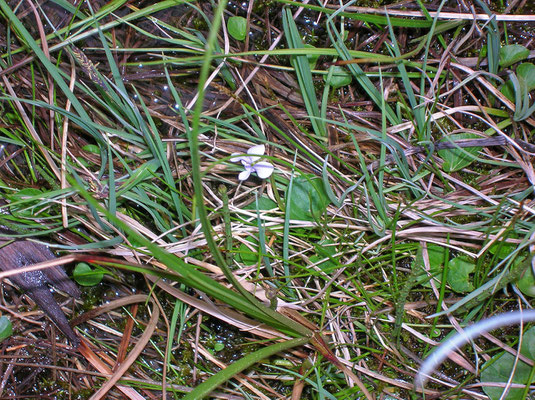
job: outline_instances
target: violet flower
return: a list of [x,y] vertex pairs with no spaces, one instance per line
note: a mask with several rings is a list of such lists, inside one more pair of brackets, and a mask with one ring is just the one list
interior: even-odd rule
[[230,160],[232,162],[241,162],[245,170],[240,173],[238,177],[239,181],[244,181],[250,177],[251,173],[255,172],[259,178],[264,179],[270,177],[274,170],[274,166],[270,163],[266,161],[259,161],[265,152],[265,145],[261,144],[252,147],[247,150],[247,155],[239,155],[242,153],[232,153]]

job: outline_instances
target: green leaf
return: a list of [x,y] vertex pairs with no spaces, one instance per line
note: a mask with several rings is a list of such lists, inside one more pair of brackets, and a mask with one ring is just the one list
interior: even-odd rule
[[441,246],[433,244],[428,244],[427,248],[429,263],[431,278],[428,273],[424,268],[424,263],[422,251],[422,248],[420,247],[414,263],[420,267],[420,272],[417,277],[417,281],[426,287],[431,287],[430,281],[433,280],[436,285],[440,286],[442,271],[442,266],[443,266],[446,253],[446,249]]
[[[443,149],[438,151],[438,155],[444,160],[442,167],[445,172],[452,172],[460,170],[471,164],[476,158],[476,156],[481,149],[481,147],[470,147],[466,148]],[[441,140],[440,142],[455,141],[465,139],[469,139],[480,138],[476,135],[471,133],[462,133],[458,134],[453,134]]]
[[96,154],[100,154],[100,148],[96,145],[90,144],[88,144],[84,146],[83,145],[82,150],[92,153]]
[[25,188],[18,191],[14,192],[11,196],[12,201],[18,200],[22,200],[31,197],[38,196],[42,195],[42,191],[36,188]]
[[522,63],[517,67],[516,72],[517,77],[522,78],[527,87],[528,92],[535,89],[535,66],[531,63]]
[[225,346],[223,343],[218,342],[216,342],[213,347],[213,350],[217,352],[222,350],[226,347]]
[[[278,207],[277,203],[272,200],[268,197],[267,196],[263,196],[258,199],[258,210],[261,211],[266,211],[278,208]],[[244,207],[245,210],[257,210],[256,202],[253,202]]]
[[508,45],[502,46],[499,52],[499,64],[503,69],[522,60],[527,59],[530,53],[528,49],[521,45],[515,44],[511,44],[513,45]]
[[[516,74],[520,82],[527,86],[527,93],[535,89],[535,66],[531,63],[521,63],[516,69]],[[511,79],[508,79],[506,83],[502,86],[501,91],[510,101],[515,102],[515,90]]]
[[459,293],[463,293],[475,290],[469,279],[469,274],[475,270],[475,264],[465,257],[456,257],[449,261],[448,267],[448,271],[447,282],[451,286],[452,290]]
[[104,273],[99,270],[91,268],[87,263],[78,263],[75,268],[73,272],[73,277],[77,283],[83,286],[94,286],[98,284],[102,281]]
[[258,261],[258,250],[254,250],[255,248],[258,249],[258,241],[251,237],[247,237],[246,241],[252,244],[248,245],[244,243],[241,243],[235,258],[237,262],[242,263],[248,266],[256,264]]
[[[315,263],[326,258],[331,258],[335,255],[337,251],[333,241],[328,239],[323,240],[315,244],[316,254],[310,257],[310,262]],[[325,272],[329,272],[330,270],[338,267],[338,263],[337,263],[329,259],[317,265],[317,267],[321,269]]]
[[[508,382],[510,375],[515,367],[514,375],[512,379],[512,383],[527,384],[532,384],[529,381],[532,367],[525,363],[519,360],[515,366],[515,356],[509,353],[503,352],[486,362],[481,373],[481,382],[491,382],[504,383]],[[535,327],[525,332],[522,339],[522,343],[520,353],[530,359],[535,360]],[[483,390],[491,400],[499,400],[505,388],[499,387],[489,387],[483,386]],[[511,388],[503,399],[508,400],[524,400],[524,389],[518,388]]]
[[[493,244],[489,249],[490,253],[501,259],[504,259],[510,255],[516,247],[517,245],[513,243],[509,243],[504,241],[500,241]],[[517,236],[513,234],[507,237],[513,239],[517,238]]]
[[1,316],[0,319],[0,341],[2,341],[11,336],[13,332],[12,324],[10,320],[5,316]]
[[265,358],[294,347],[301,346],[307,343],[311,339],[308,337],[301,337],[276,343],[249,354],[236,361],[231,363],[224,369],[216,373],[200,384],[182,398],[184,400],[196,400],[205,398],[215,389],[220,385],[238,374],[242,371]]
[[294,179],[293,182],[290,203],[290,219],[313,221],[320,217],[326,209],[329,203],[328,197],[324,189],[321,178],[316,177],[301,176]]
[[348,72],[341,66],[332,66],[332,73],[324,76],[325,82],[335,89],[346,86],[350,84],[352,80],[352,75]]
[[443,247],[438,245],[432,244],[428,244],[427,247],[428,254],[430,266],[432,268],[438,268],[444,264],[446,249]]
[[[294,68],[305,107],[310,117],[311,124],[314,131],[318,136],[327,137],[327,132],[325,122],[321,114],[315,90],[313,77],[310,68],[309,61],[306,55],[297,55],[290,58],[290,63]],[[301,35],[293,18],[292,11],[288,8],[283,11],[283,27],[289,49],[303,49],[304,45],[301,38]]]
[[[311,52],[306,55],[311,71],[312,70],[315,68],[317,61],[319,58],[319,54],[314,52]],[[310,44],[304,44],[304,48],[312,49],[316,49],[317,48]]]
[[515,93],[513,85],[510,79],[501,87],[500,91],[503,95],[508,98],[511,102],[515,102]]
[[[10,205],[10,210],[12,213],[22,217],[33,217],[35,213],[33,208],[38,205],[42,201],[38,198],[44,195],[42,191],[36,188],[25,188],[13,193],[10,197],[12,202],[21,201],[20,203],[16,204],[15,203]],[[35,196],[35,199],[29,199]]]
[[241,41],[245,40],[247,33],[247,21],[245,18],[238,16],[234,16],[229,18],[227,22],[227,29],[229,34],[235,39]]
[[530,265],[524,273],[520,279],[517,283],[518,287],[525,296],[535,297],[535,275],[533,274],[533,270]]

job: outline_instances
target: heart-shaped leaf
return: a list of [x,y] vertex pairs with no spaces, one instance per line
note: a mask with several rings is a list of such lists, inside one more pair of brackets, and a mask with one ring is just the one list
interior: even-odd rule
[[[501,259],[504,259],[510,255],[512,251],[516,248],[517,244],[511,243],[505,241],[501,241],[493,244],[489,249],[490,253],[496,256]],[[512,234],[507,237],[511,239],[515,239],[518,237],[514,234]]]
[[73,277],[77,283],[83,286],[94,286],[98,284],[102,281],[104,273],[100,270],[92,268],[86,263],[78,263],[75,268],[73,272]]
[[525,59],[529,56],[529,50],[523,46],[516,44],[506,45],[501,47],[499,55],[499,63],[502,68],[504,68],[516,63]]
[[[476,156],[481,149],[481,147],[467,147],[463,148],[443,149],[438,151],[438,155],[444,160],[442,167],[445,172],[452,172],[460,170],[471,164],[475,160]],[[447,139],[443,139],[439,142],[456,141],[464,139],[480,138],[476,135],[471,133],[460,133],[449,135]]]
[[227,24],[227,29],[229,34],[235,39],[241,41],[245,39],[247,33],[246,28],[247,30],[247,21],[245,18],[238,16],[233,16],[228,19]]
[[[261,196],[258,200],[258,210],[261,211],[266,211],[274,209],[278,207],[277,203],[270,199],[269,197],[265,196]],[[254,201],[243,208],[246,210],[257,210],[256,202]]]
[[451,288],[456,292],[461,293],[465,293],[474,290],[474,288],[469,279],[469,274],[474,271],[475,267],[474,263],[465,257],[456,257],[449,261],[448,268],[448,272],[447,281]]
[[522,291],[523,294],[531,297],[535,297],[535,276],[531,267],[528,267],[520,279],[517,283],[518,288]]
[[[535,66],[531,63],[521,63],[516,69],[516,74],[520,82],[521,82],[527,86],[527,91],[529,92],[535,89]],[[510,101],[515,102],[515,93],[513,84],[510,79],[502,86],[501,91]]]
[[7,338],[11,336],[13,332],[12,324],[10,320],[5,316],[1,316],[0,319],[0,341],[2,341]]
[[257,263],[259,258],[258,251],[259,253],[258,246],[258,241],[251,237],[249,237],[245,240],[251,244],[241,243],[238,249],[236,256],[236,261],[243,264],[248,266],[253,265]]
[[290,212],[290,218],[293,219],[309,221],[313,221],[320,217],[325,211],[329,202],[328,197],[324,189],[323,184],[321,179],[317,177],[310,177],[302,176],[294,179],[292,186],[291,197],[289,207],[291,207]]
[[[518,359],[515,367],[515,356],[509,353],[503,352],[485,363],[481,375],[481,381],[486,382],[507,383],[514,368],[514,374],[511,382],[528,385],[532,383],[529,380],[532,367]],[[535,326],[524,333],[520,352],[525,356],[535,361]],[[491,400],[496,400],[500,399],[504,389],[503,387],[497,387],[483,386],[483,390]],[[518,388],[510,388],[503,400],[524,400],[524,389]]]
[[422,248],[420,247],[414,262],[416,266],[419,266],[420,270],[417,281],[419,283],[426,287],[431,287],[430,283],[432,279],[439,287],[441,280],[442,272],[446,251],[442,246],[431,244],[427,244],[427,250],[429,261],[429,271],[426,271],[424,267],[424,262]]
[[522,63],[517,67],[516,71],[517,77],[522,78],[527,87],[528,92],[535,89],[535,66],[531,63]]
[[346,86],[350,84],[352,80],[352,75],[346,70],[340,66],[333,66],[333,71],[331,75],[324,75],[325,82],[335,89]]

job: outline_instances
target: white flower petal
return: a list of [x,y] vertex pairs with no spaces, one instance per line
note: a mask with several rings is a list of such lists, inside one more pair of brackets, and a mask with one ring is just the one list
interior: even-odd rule
[[241,181],[248,179],[251,173],[252,172],[248,170],[244,170],[238,175],[238,179]]
[[248,156],[242,156],[240,160],[244,168],[250,170],[250,172],[252,172],[251,167],[253,160]]
[[243,156],[242,153],[232,153],[231,156],[230,161],[233,162],[237,162],[242,161],[243,158],[247,156]]
[[264,155],[265,151],[265,145],[263,144],[259,144],[261,145],[256,145],[248,149],[247,154],[250,154],[259,156]]
[[267,162],[257,162],[253,167],[257,174],[261,179],[265,179],[269,177],[270,177],[274,170],[274,166],[271,163]]
[[249,156],[247,157],[248,159],[248,163],[249,165],[253,165],[258,161],[259,161],[261,157],[253,156]]

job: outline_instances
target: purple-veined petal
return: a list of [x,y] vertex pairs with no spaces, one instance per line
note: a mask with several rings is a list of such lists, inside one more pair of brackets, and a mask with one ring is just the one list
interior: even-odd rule
[[248,149],[247,154],[260,156],[264,155],[265,151],[265,145],[263,144],[259,144],[261,145],[256,145]]
[[270,177],[274,170],[274,166],[271,163],[267,162],[257,162],[253,167],[257,174],[261,179],[265,179],[269,177]]
[[232,153],[231,156],[230,161],[233,162],[237,162],[242,161],[242,159],[246,156],[242,156],[242,153]]
[[242,164],[245,168],[250,168],[253,163],[259,159],[260,159],[260,157],[252,156],[242,156],[240,160]]
[[248,165],[253,165],[258,161],[259,161],[261,157],[255,156],[249,156],[247,157]]
[[241,181],[248,179],[251,173],[252,172],[248,170],[244,170],[238,175],[238,179]]

